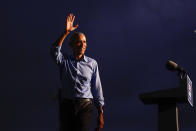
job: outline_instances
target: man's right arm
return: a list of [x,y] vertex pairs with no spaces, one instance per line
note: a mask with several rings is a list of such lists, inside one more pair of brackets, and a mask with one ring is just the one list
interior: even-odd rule
[[75,18],[75,17],[71,12],[68,17],[67,15],[66,22],[66,27],[64,33],[59,37],[61,38],[57,39],[57,42],[56,40],[55,44],[57,47],[61,47],[63,43],[65,38],[66,38],[68,34],[78,28],[78,24],[74,26],[73,25]]
[[66,31],[63,33],[62,34],[56,41],[52,46],[50,52],[52,57],[55,62],[55,63],[59,65],[60,64],[62,64],[63,60],[63,54],[61,52],[61,47],[63,43],[65,38],[66,38],[69,33],[69,32]]
[[74,29],[78,28],[78,25],[73,26],[73,22],[74,22],[75,17],[72,13],[67,17],[66,22],[66,26],[65,30],[62,34],[56,41],[52,46],[51,49],[51,55],[52,57],[58,65],[61,64],[62,64],[63,60],[63,56],[60,50],[61,50],[61,47],[65,39],[71,31],[76,30]]
[[57,47],[61,47],[65,39],[68,35],[70,32],[65,30],[57,40],[55,41],[54,46]]

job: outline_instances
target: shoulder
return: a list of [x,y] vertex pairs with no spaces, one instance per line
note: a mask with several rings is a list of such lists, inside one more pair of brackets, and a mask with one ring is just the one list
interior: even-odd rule
[[98,67],[98,64],[96,60],[93,58],[89,57],[85,55],[85,58],[87,62],[92,68],[92,69],[95,73]]
[[86,61],[95,65],[97,65],[97,61],[93,58],[89,57],[85,55],[85,57]]

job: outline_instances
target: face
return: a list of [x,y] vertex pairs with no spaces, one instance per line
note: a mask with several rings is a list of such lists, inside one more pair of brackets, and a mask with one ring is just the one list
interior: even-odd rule
[[78,37],[78,39],[77,39],[75,44],[73,46],[73,52],[78,55],[83,55],[85,52],[87,45],[86,41],[86,37],[82,34],[81,33]]

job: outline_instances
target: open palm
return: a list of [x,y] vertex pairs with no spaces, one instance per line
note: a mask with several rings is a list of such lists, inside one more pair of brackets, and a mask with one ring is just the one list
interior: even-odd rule
[[71,12],[68,17],[67,15],[66,24],[66,31],[70,32],[76,29],[77,27],[78,29],[78,24],[74,26],[73,25],[75,17]]

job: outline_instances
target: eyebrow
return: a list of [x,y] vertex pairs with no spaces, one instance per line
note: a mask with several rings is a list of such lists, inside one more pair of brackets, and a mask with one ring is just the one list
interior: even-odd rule
[[79,41],[85,41],[86,43],[86,40],[76,40]]

